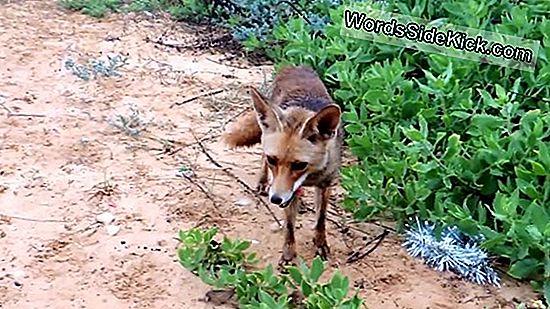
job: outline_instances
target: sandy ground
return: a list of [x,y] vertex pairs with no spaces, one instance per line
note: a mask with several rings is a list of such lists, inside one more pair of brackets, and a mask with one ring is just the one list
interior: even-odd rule
[[[250,106],[244,88],[246,84],[262,85],[272,72],[270,66],[243,68],[222,64],[222,55],[205,53],[198,55],[172,49],[163,49],[145,41],[146,37],[154,38],[176,24],[161,18],[126,16],[114,16],[100,20],[61,11],[54,1],[13,1],[0,7],[0,138],[0,308],[214,308],[200,299],[209,288],[178,264],[176,258],[177,230],[194,226],[218,226],[226,236],[255,240],[251,250],[257,251],[263,263],[277,263],[283,235],[265,209],[235,178],[241,179],[253,188],[259,161],[259,149],[228,151],[219,143],[219,134],[233,117]],[[329,243],[332,249],[331,266],[340,268],[358,287],[370,308],[514,308],[513,302],[531,298],[530,287],[505,279],[503,288],[481,287],[429,269],[402,251],[398,236],[389,235],[378,249],[357,263],[345,265],[349,252],[380,232],[380,228],[374,225],[356,226],[349,233],[342,233],[333,223],[329,227]],[[85,81],[63,69],[63,60],[70,56],[80,62],[111,52],[125,54],[129,60],[119,77],[101,78]],[[310,261],[314,251],[311,243],[314,214],[301,215],[298,233],[299,255]],[[114,126],[117,116],[129,116],[133,105],[142,124],[136,137]],[[108,210],[114,215],[118,233],[109,236],[107,227],[96,221],[96,216]],[[197,94],[219,88],[225,92],[169,108],[172,104]],[[180,25],[171,31],[192,39],[195,32]],[[206,157],[205,152],[236,176],[230,177]],[[187,178],[176,175],[180,167],[190,171]],[[277,209],[272,209],[280,219],[283,214]],[[8,110],[14,113],[34,115],[9,115]]]

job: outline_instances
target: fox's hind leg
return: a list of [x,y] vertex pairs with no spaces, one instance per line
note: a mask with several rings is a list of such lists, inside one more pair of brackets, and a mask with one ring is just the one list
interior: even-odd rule
[[265,156],[263,156],[262,159],[262,163],[258,179],[258,181],[256,189],[259,194],[263,196],[267,196],[268,192],[267,193],[268,187],[268,168]]
[[320,188],[316,187],[315,190],[316,203],[317,213],[317,221],[315,226],[315,230],[314,243],[316,247],[316,255],[320,257],[325,260],[327,260],[330,253],[330,249],[327,243],[326,236],[326,214],[330,196],[330,187]]

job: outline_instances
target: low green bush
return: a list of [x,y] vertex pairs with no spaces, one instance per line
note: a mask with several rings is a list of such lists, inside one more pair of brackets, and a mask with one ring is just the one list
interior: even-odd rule
[[84,14],[99,18],[104,16],[110,12],[118,12],[122,6],[122,1],[118,0],[60,0],[59,2],[61,6],[67,9],[75,11],[82,11]]
[[342,184],[348,194],[343,204],[359,221],[387,216],[398,221],[400,227],[415,216],[442,224],[457,225],[465,233],[485,235],[483,246],[509,265],[508,274],[519,279],[530,279],[537,290],[544,290],[547,300],[550,296],[550,22],[550,2],[527,1],[520,6],[507,0],[481,1],[440,0],[436,1],[386,1],[387,10],[426,19],[446,18],[448,23],[537,40],[542,44],[534,73],[413,50],[401,47],[354,39],[339,35],[344,8],[331,10],[332,22],[328,24],[323,38],[312,36],[313,30],[304,19],[295,18],[276,28],[273,32],[279,47],[273,54],[280,66],[288,64],[305,64],[314,66],[331,89],[335,98],[346,110],[343,116],[349,148],[361,162],[344,169]]
[[100,18],[105,16],[110,13],[145,12],[150,12],[165,11],[171,14],[175,19],[191,21],[196,23],[205,22],[210,22],[217,19],[213,18],[209,18],[210,14],[214,12],[212,4],[209,4],[201,0],[133,0],[129,1],[113,0],[59,0],[60,5],[65,8],[72,11],[78,11],[93,17]]
[[288,274],[276,274],[271,264],[258,271],[256,254],[244,252],[250,247],[250,241],[234,240],[225,237],[219,242],[214,239],[218,231],[216,228],[204,229],[193,228],[185,231],[181,231],[179,235],[181,245],[178,251],[179,260],[182,266],[201,278],[203,282],[212,286],[219,290],[229,290],[235,293],[239,308],[261,308],[268,309],[281,308],[330,309],[334,308],[347,309],[357,309],[363,305],[363,300],[358,297],[356,292],[352,297],[348,299],[349,285],[349,279],[336,271],[328,282],[322,284],[319,280],[325,270],[325,263],[318,257],[313,260],[310,268],[302,260],[298,266],[287,266]]

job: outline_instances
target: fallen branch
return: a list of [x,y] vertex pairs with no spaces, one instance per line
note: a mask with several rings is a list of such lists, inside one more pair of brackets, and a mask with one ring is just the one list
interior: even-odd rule
[[0,104],[7,113],[7,117],[46,117],[46,115],[40,114],[34,114],[20,113],[16,113],[11,110],[11,109],[4,105],[4,103],[0,103]]
[[[381,227],[388,231],[395,233],[398,232],[393,228],[379,223],[366,221],[365,222],[355,221],[356,220],[348,221],[350,219],[338,213],[331,209],[327,209],[327,220],[335,225],[340,229],[347,228],[366,235],[370,235],[370,233],[358,227],[351,225],[354,224],[362,223],[375,225]],[[315,213],[315,210],[310,207],[304,207],[305,210],[312,213]],[[334,203],[330,201],[330,205],[334,207],[339,207]],[[341,223],[338,219],[345,222]]]
[[[397,233],[397,230],[394,228],[380,223],[374,222],[366,222],[364,223],[372,224],[391,231],[395,233]],[[340,218],[345,219],[343,216],[335,212],[334,210],[330,209],[329,208],[328,213]],[[358,223],[362,223],[361,221],[353,220],[350,221],[346,223],[353,223],[351,224]],[[339,207],[334,202],[330,202],[330,205],[334,207]]]
[[[207,57],[206,60],[210,61],[217,64],[226,66],[231,67],[238,69],[249,69],[249,67],[238,66],[236,65],[223,63],[221,62]],[[225,59],[223,60],[228,60],[226,59]]]
[[213,158],[203,145],[197,138],[193,132],[192,133],[194,138],[201,149],[201,152],[206,155],[209,161],[219,168],[236,181],[242,186],[243,186],[246,192],[254,196],[257,201],[262,204],[273,218],[280,228],[284,227],[283,226],[280,221],[277,217],[273,212],[269,206],[256,191],[251,188],[248,184],[225,168]]
[[180,102],[177,102],[171,105],[170,108],[171,108],[176,105],[180,106],[181,105],[191,102],[199,98],[212,95],[218,94],[224,91],[224,89],[218,89],[216,90],[211,91],[204,93],[203,93],[187,98]]
[[218,205],[218,204],[212,195],[201,185],[195,181],[189,176],[184,173],[180,174],[192,184],[198,188],[206,197],[207,198],[212,201],[214,205]]
[[[361,259],[362,259],[375,250],[381,243],[385,237],[389,234],[389,230],[384,230],[383,232],[374,238],[370,240],[359,250],[354,252],[350,255],[348,257],[346,261],[348,263],[352,263]],[[375,241],[377,241],[372,248],[368,249],[369,250],[364,251],[367,247]]]
[[68,221],[56,219],[40,219],[30,218],[18,216],[8,215],[4,214],[0,214],[0,218],[4,217],[12,219],[20,220],[25,221],[37,222],[48,223],[67,223]]
[[145,41],[147,43],[152,43],[167,47],[171,48],[175,48],[178,52],[181,52],[181,48],[185,48],[189,46],[187,44],[175,43],[168,43],[163,41],[159,39],[155,40],[148,38],[146,38]]

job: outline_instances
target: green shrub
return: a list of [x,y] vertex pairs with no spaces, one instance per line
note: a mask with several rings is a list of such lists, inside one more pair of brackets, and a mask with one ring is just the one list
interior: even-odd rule
[[84,14],[99,18],[104,16],[110,12],[118,12],[122,6],[122,2],[119,0],[60,0],[61,6],[67,9],[75,11],[82,11]]
[[[254,270],[257,262],[255,253],[248,254],[244,252],[250,247],[250,241],[234,240],[224,237],[222,241],[218,243],[214,238],[218,231],[215,227],[205,230],[195,228],[180,232],[179,237],[182,246],[178,249],[179,261],[186,269],[197,275],[206,283],[218,289],[229,289],[234,291],[240,308],[258,308],[271,309],[278,308],[282,309],[289,308],[326,309],[330,308],[353,309],[359,308],[364,303],[357,295],[347,298],[349,290],[349,279],[343,276],[337,271],[327,283],[320,283],[319,279],[325,271],[325,263],[319,258],[314,259],[310,269],[303,261],[297,266],[287,267],[288,275],[276,275],[271,264],[260,270]],[[291,295],[301,295],[301,297],[291,297]]]
[[192,21],[197,23],[206,21],[217,20],[214,18],[208,18],[212,10],[212,5],[208,4],[201,0],[133,0],[129,1],[113,0],[59,0],[60,5],[65,8],[74,11],[80,11],[84,14],[94,17],[99,18],[103,17],[109,13],[136,12],[154,12],[163,10],[169,12],[176,20],[183,20]]
[[331,10],[332,23],[327,26],[325,38],[313,38],[311,27],[302,19],[293,19],[275,29],[274,34],[280,46],[273,54],[279,66],[287,64],[307,64],[316,68],[333,92],[335,98],[346,110],[343,117],[351,151],[361,162],[344,170],[342,183],[348,194],[343,204],[358,219],[365,220],[386,215],[396,219],[400,227],[415,215],[442,224],[456,224],[466,233],[474,234],[481,233],[487,238],[484,247],[509,262],[509,275],[522,279],[531,279],[536,289],[545,289],[547,300],[550,296],[550,106],[550,21],[548,17],[550,2],[527,1],[521,7],[507,0],[483,1],[441,0],[437,1],[387,1],[388,10],[425,19],[447,18],[448,23],[537,40],[542,44],[536,69],[533,73],[427,53],[395,46],[348,38],[339,35],[343,9]]

